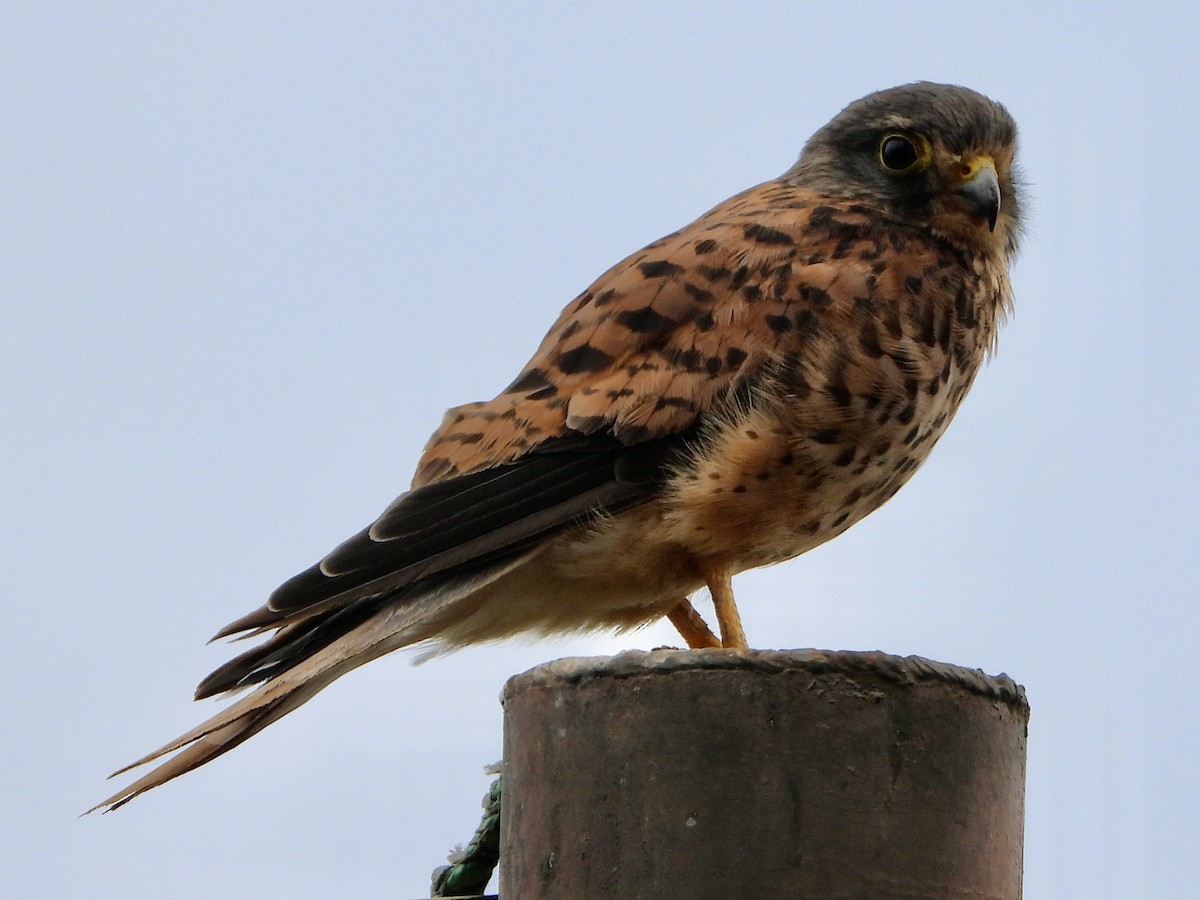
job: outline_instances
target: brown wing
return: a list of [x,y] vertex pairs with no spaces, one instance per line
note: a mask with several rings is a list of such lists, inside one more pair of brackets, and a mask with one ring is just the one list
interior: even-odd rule
[[835,258],[837,238],[822,226],[834,211],[825,197],[777,182],[767,182],[730,199],[685,228],[650,245],[610,269],[565,309],[527,366],[506,391],[491,401],[452,408],[426,447],[412,484],[416,487],[516,459],[546,441],[570,434],[607,432],[626,444],[688,431],[730,389],[753,378],[777,354],[777,345],[794,322],[780,318],[826,293],[843,272],[829,262]]
[[837,265],[839,230],[854,229],[855,211],[835,208],[809,192],[772,181],[732,198],[684,229],[649,246],[608,271],[564,311],[520,376],[495,400],[456,408],[428,444],[410,492],[400,497],[370,526],[276,590],[265,606],[227,626],[218,636],[276,630],[275,636],[216,670],[198,688],[200,697],[272,678],[333,642],[386,605],[488,578],[541,541],[599,513],[610,514],[653,497],[689,434],[730,395],[749,388],[772,362],[784,361],[802,329],[814,328],[825,307],[850,305],[856,293],[867,292],[860,267]]

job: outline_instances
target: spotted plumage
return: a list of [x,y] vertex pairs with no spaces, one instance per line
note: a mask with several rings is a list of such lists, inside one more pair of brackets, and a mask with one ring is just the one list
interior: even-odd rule
[[[853,103],[808,142],[798,162],[782,176],[741,193],[612,267],[566,307],[522,372],[497,398],[452,409],[428,443],[411,486],[371,526],[280,587],[265,605],[220,632],[270,637],[208,676],[196,693],[205,696],[261,685],[217,716],[135,764],[182,751],[100,805],[113,807],[224,752],[297,706],[344,672],[393,649],[425,643],[437,650],[514,634],[634,627],[667,615],[691,646],[746,647],[730,584],[733,573],[793,557],[837,535],[885,502],[908,480],[946,428],[981,366],[1011,300],[1008,271],[1020,230],[1019,194],[1013,171],[1016,129],[1003,107],[965,88],[922,83],[880,92]],[[713,596],[721,637],[714,635],[686,598],[707,584]]]

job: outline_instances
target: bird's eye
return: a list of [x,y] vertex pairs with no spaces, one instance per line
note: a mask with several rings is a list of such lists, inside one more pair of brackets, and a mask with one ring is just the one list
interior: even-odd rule
[[915,139],[907,135],[893,133],[884,137],[879,146],[879,161],[887,170],[893,173],[901,174],[911,171],[921,163],[924,156],[923,147],[919,146]]

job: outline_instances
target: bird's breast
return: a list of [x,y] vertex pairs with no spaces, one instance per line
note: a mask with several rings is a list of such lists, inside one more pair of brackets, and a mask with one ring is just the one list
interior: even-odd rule
[[[791,309],[792,320],[806,326],[772,330],[778,338],[773,359],[753,385],[707,413],[683,460],[675,465],[656,498],[562,539],[552,553],[559,571],[584,578],[596,595],[624,608],[666,604],[704,584],[707,574],[719,570],[737,572],[790,559],[836,536],[888,501],[923,463],[957,411],[985,357],[1007,294],[1007,282],[990,279],[987,272],[956,269],[939,263],[914,270],[883,268],[859,295],[854,278],[840,276],[830,302],[807,316]],[[796,292],[781,292],[780,307],[792,304]],[[750,319],[758,308],[752,303],[742,314]]]
[[[671,479],[663,498],[663,539],[684,548],[706,568],[722,567],[737,571],[790,559],[841,533],[892,497],[924,461],[952,419],[981,364],[985,346],[980,334],[958,327],[959,334],[944,345],[924,343],[918,336],[892,341],[886,353],[848,353],[836,346],[826,359],[814,351],[771,381],[749,407],[728,411],[711,422],[688,461]],[[958,349],[957,341],[969,345],[969,350]]]

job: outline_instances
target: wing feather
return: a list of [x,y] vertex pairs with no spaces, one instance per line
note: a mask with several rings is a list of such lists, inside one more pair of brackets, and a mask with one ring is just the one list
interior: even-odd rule
[[684,445],[681,440],[659,440],[630,448],[609,437],[597,435],[553,442],[511,463],[444,481],[403,494],[371,525],[338,547],[321,561],[278,587],[264,607],[226,626],[218,636],[278,629],[273,636],[218,668],[199,684],[196,697],[207,697],[273,678],[345,635],[388,604],[400,604],[437,586],[482,574],[526,552],[545,537],[568,529],[595,515],[614,513],[653,496],[667,466]]
[[782,182],[768,182],[726,201],[685,228],[641,250],[607,271],[565,309],[523,371],[505,392],[488,402],[467,404],[449,411],[441,427],[428,442],[413,482],[418,487],[514,460],[545,442],[573,432],[607,433],[628,444],[684,432],[695,427],[738,383],[752,380],[776,359],[780,332],[771,328],[773,306],[782,317],[799,300],[796,289],[809,266],[814,283],[829,278],[819,267],[819,256],[828,251],[829,236],[811,225],[825,198]]

